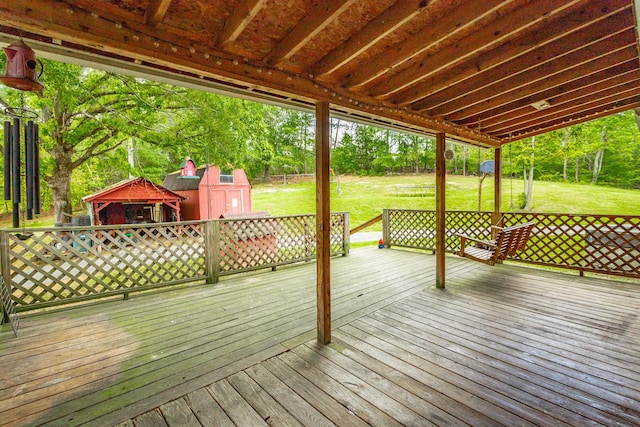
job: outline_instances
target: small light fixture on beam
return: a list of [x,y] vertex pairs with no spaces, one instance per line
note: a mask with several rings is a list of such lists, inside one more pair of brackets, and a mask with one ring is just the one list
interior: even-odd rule
[[543,110],[551,107],[551,105],[548,101],[544,100],[540,100],[542,101],[535,102],[531,104],[530,104],[534,109],[539,110]]

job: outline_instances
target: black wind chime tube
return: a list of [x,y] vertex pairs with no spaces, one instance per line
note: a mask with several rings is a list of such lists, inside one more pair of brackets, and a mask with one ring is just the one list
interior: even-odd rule
[[34,179],[34,213],[38,215],[41,213],[40,185],[40,167],[39,144],[40,143],[39,136],[39,128],[38,124],[34,124],[34,148],[33,157]]
[[11,125],[10,121],[4,121],[4,145],[3,149],[4,159],[4,201],[11,201],[11,155],[12,147],[11,140],[12,132]]
[[26,188],[26,217],[29,221],[33,219],[34,198],[34,123],[30,119],[25,127],[25,137],[24,141],[25,145],[25,166]]
[[19,227],[19,212],[21,196],[20,179],[21,174],[20,159],[20,136],[21,126],[19,118],[14,118],[14,121],[12,129],[12,151],[11,155],[12,165],[12,181],[13,225],[14,229]]

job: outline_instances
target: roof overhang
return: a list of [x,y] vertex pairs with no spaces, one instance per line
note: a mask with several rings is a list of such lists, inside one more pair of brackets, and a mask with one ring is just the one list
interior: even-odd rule
[[[640,68],[636,11],[638,0],[488,0],[472,3],[468,0],[397,1],[389,0],[352,0],[271,2],[263,0],[212,2],[201,8],[183,0],[114,1],[65,0],[0,0],[0,41],[10,42],[21,36],[43,56],[229,95],[311,111],[316,101],[330,101],[332,113],[352,120],[422,134],[445,132],[449,138],[487,147],[497,147],[508,142],[640,106]],[[548,108],[531,107],[545,101]]]

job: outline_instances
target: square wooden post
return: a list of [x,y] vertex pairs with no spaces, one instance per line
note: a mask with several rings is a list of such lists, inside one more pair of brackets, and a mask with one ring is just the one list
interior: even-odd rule
[[316,236],[317,284],[317,341],[322,344],[328,344],[331,340],[331,303],[330,280],[330,198],[329,137],[330,133],[329,110],[329,102],[317,102],[316,107]]
[[436,287],[440,289],[445,289],[445,260],[446,238],[446,201],[445,197],[446,187],[445,142],[446,138],[443,132],[436,133],[436,159],[435,163],[436,169],[436,259]]

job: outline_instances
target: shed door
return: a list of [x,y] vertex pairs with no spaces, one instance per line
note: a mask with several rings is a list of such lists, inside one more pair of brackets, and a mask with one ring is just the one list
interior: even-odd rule
[[242,195],[242,190],[238,189],[229,189],[225,191],[226,213],[240,213],[244,212],[243,200]]

